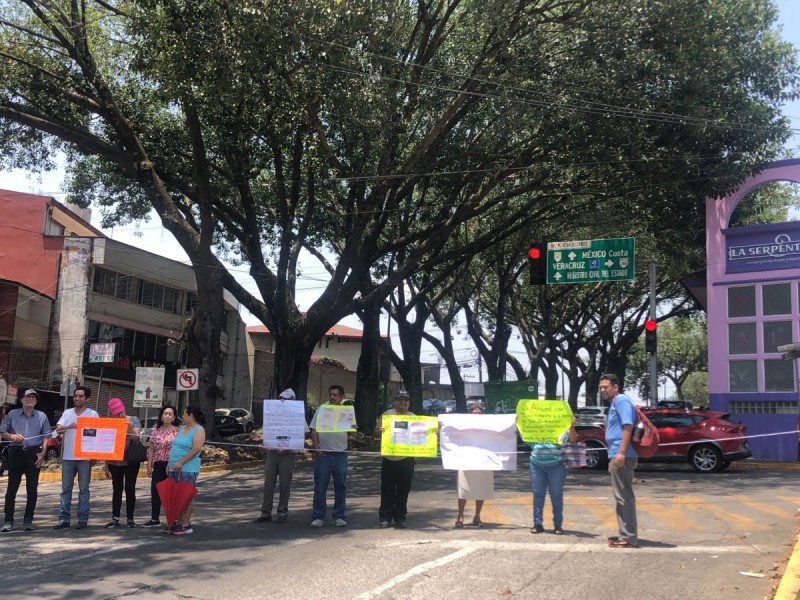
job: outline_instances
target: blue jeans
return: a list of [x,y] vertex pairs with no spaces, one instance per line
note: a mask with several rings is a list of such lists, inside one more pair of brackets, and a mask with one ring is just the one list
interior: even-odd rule
[[334,504],[332,513],[333,519],[346,519],[346,502],[347,454],[343,452],[325,452],[325,454],[316,458],[314,468],[314,491],[312,515],[312,519],[324,519],[327,509],[327,491],[331,476],[333,476],[334,488]]
[[530,463],[530,471],[533,493],[533,518],[534,524],[543,525],[543,513],[546,494],[549,487],[549,491],[553,510],[554,528],[560,528],[563,524],[563,489],[566,478],[566,469],[562,462],[549,466],[538,466]]
[[91,477],[91,460],[63,460],[62,465],[62,491],[60,499],[59,522],[70,522],[72,495],[75,475],[77,472],[79,485],[78,506],[77,516],[80,523],[87,523],[89,518],[90,492],[89,488]]

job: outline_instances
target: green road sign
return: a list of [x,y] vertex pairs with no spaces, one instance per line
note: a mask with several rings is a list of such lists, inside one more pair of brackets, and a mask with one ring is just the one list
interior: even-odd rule
[[630,238],[609,239],[559,242],[549,242],[547,248],[547,284],[563,284],[592,282],[633,280],[635,264],[635,238]]

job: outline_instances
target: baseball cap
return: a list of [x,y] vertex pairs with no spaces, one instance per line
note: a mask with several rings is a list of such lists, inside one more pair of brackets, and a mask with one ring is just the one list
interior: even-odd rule
[[34,389],[29,389],[25,391],[24,396],[30,395],[34,395],[38,398],[39,396],[38,392]]
[[410,398],[410,394],[404,389],[401,389],[396,393],[395,398],[405,397]]

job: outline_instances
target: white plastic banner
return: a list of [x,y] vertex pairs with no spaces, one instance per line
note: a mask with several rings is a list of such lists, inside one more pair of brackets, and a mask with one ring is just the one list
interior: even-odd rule
[[516,448],[517,444],[516,427],[516,415],[512,414],[493,415],[477,414],[443,414],[438,417],[441,425],[440,442],[443,468],[455,470],[486,470],[495,471],[516,469]]

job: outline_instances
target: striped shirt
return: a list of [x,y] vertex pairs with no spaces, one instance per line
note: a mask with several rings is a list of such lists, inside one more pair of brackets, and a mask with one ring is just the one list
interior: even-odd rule
[[51,430],[49,421],[45,413],[34,409],[30,416],[27,416],[22,408],[12,410],[8,413],[0,426],[0,433],[19,434],[26,438],[21,442],[11,442],[10,446],[25,447],[41,447],[48,436],[50,436]]

